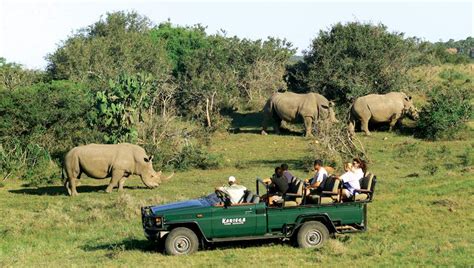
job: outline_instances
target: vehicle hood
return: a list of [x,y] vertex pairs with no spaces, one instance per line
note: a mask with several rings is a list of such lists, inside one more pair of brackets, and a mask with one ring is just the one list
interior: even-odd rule
[[152,211],[155,215],[164,213],[165,212],[179,210],[184,209],[195,208],[208,207],[209,205],[199,199],[195,199],[191,200],[183,201],[167,204],[166,205],[154,206],[150,207]]

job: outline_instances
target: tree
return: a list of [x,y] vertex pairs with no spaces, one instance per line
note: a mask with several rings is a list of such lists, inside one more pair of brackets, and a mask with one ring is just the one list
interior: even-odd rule
[[57,50],[48,56],[48,72],[53,79],[67,79],[87,83],[98,89],[108,86],[108,81],[123,73],[133,74],[143,72],[149,73],[157,80],[162,80],[166,78],[170,70],[170,64],[162,43],[154,41],[150,34],[151,24],[148,18],[141,16],[134,12],[129,13],[117,12],[107,14],[106,18],[99,21],[94,24],[80,30],[63,42]]
[[391,33],[387,31],[387,27],[381,24],[375,25],[355,22],[344,24],[338,23],[326,31],[320,31],[318,36],[312,41],[310,50],[305,52],[304,59],[305,68],[299,67],[299,72],[304,71],[303,83],[295,83],[308,86],[307,90],[321,93],[330,99],[334,99],[342,103],[346,103],[357,97],[371,93],[383,93],[401,89],[406,83],[405,73],[410,66],[409,57],[411,43],[405,41],[402,33]]
[[42,81],[44,77],[42,72],[38,71],[25,69],[19,64],[11,62],[7,62],[5,58],[0,57],[0,90],[4,89],[7,90],[12,90],[19,87],[31,85],[31,84]]

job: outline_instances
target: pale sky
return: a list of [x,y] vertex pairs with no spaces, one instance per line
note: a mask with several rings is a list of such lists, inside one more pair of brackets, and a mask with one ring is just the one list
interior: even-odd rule
[[82,0],[61,1],[57,0],[0,0],[0,56],[14,62],[20,63],[29,68],[43,69],[46,65],[45,54],[54,52],[60,42],[76,30],[89,25],[99,20],[100,16],[108,12],[124,10],[129,11],[133,10],[148,17],[156,24],[170,19],[173,24],[182,25],[193,25],[199,23],[208,27],[207,32],[212,34],[224,28],[229,36],[237,35],[242,38],[263,39],[269,36],[285,38],[292,42],[298,49],[299,54],[309,47],[311,41],[321,29],[327,29],[333,24],[339,22],[356,21],[386,24],[390,31],[404,32],[406,36],[417,36],[429,41],[456,39],[464,39],[473,35],[473,16],[474,8],[473,1],[439,1],[431,2],[420,0],[396,2],[378,1],[364,2],[352,1],[348,2],[334,1],[329,2],[319,1],[280,1],[276,2],[266,1],[259,2],[251,1],[236,2],[224,1],[182,1],[166,2],[160,1],[104,0],[100,1]]

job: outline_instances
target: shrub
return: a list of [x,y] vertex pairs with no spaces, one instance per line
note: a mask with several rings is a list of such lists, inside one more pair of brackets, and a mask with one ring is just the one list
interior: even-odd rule
[[55,160],[67,150],[78,144],[101,141],[97,132],[87,125],[86,119],[93,108],[92,97],[84,85],[68,81],[53,81],[49,83],[38,83],[31,86],[18,88],[10,91],[0,91],[0,142],[19,140],[20,146],[24,147],[28,144],[37,144],[49,152]]
[[350,133],[349,133],[345,124],[341,122],[335,123],[317,122],[316,127],[316,137],[310,144],[310,156],[312,160],[317,159],[324,159],[324,165],[328,165],[334,167],[342,167],[342,164],[355,157],[358,157],[367,161],[369,161],[369,157],[362,144],[356,137],[351,137]]
[[[410,52],[413,44],[403,38],[403,34],[388,32],[387,27],[381,24],[375,25],[355,22],[344,24],[339,23],[333,26],[327,31],[320,31],[318,36],[312,41],[311,48],[304,54],[304,66],[297,66],[295,72],[304,79],[303,83],[293,81],[298,78],[290,79],[293,84],[307,86],[306,90],[318,92],[330,99],[335,99],[343,103],[350,101],[354,98],[372,93],[384,93],[402,88],[407,83],[405,74],[410,66]],[[294,89],[300,92],[301,89]]]
[[151,104],[152,100],[152,94],[153,82],[151,76],[142,74],[134,75],[129,75],[123,74],[118,76],[115,80],[111,79],[106,90],[96,92],[96,108],[92,114],[90,123],[105,133],[104,140],[109,143],[128,142],[136,142],[138,135],[136,127],[139,122],[143,120],[143,114],[147,111]]
[[448,139],[456,139],[459,131],[467,127],[465,123],[473,117],[473,108],[471,102],[473,96],[472,87],[472,82],[459,84],[452,81],[448,81],[430,90],[428,93],[429,100],[427,105],[423,107],[417,125],[417,135],[423,138],[431,140]]
[[115,12],[106,14],[105,18],[89,26],[77,31],[60,45],[57,50],[47,56],[49,62],[47,69],[52,79],[68,79],[100,87],[106,87],[109,79],[113,79],[122,73],[132,74],[142,72],[148,72],[153,74],[155,79],[159,80],[168,75],[170,71],[170,64],[161,42],[154,42],[150,35],[152,23],[149,19],[134,12]]
[[7,62],[5,58],[0,57],[0,90],[12,90],[19,87],[28,86],[41,81],[45,79],[44,72],[33,70],[24,69],[20,64],[13,63]]
[[13,142],[9,144],[0,144],[0,173],[4,179],[12,175],[27,181],[29,186],[36,186],[53,182],[59,178],[59,168],[52,160],[51,155],[42,147],[37,144],[29,144],[22,147],[19,142]]
[[191,168],[210,169],[214,169],[218,168],[222,166],[223,159],[221,155],[217,154],[210,153],[200,146],[195,146],[190,145],[183,147],[183,149],[174,161],[173,165],[176,169],[181,170],[186,170]]

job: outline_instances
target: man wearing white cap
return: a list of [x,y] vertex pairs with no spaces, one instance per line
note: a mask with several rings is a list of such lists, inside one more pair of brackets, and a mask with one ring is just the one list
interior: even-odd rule
[[229,186],[218,187],[217,189],[228,194],[230,198],[232,204],[238,204],[241,200],[245,193],[245,191],[248,189],[244,186],[240,185],[238,185],[235,177],[231,175],[228,179],[228,182]]

